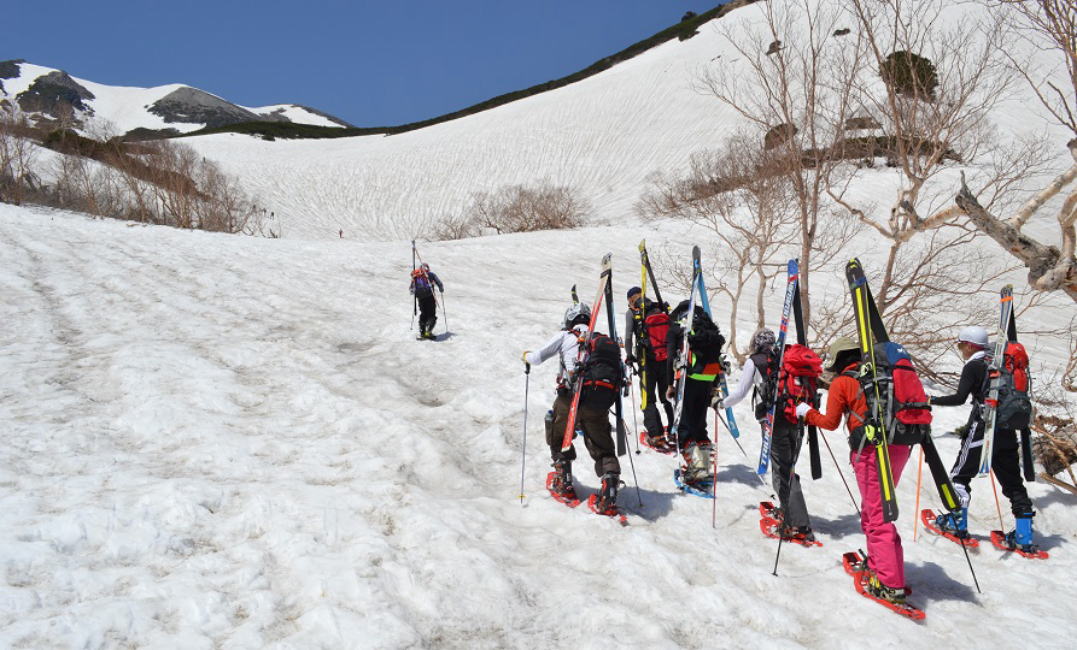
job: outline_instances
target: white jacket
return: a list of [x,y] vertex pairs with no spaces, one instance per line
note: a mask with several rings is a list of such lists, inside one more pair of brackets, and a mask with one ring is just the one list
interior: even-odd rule
[[538,350],[528,352],[526,359],[527,363],[534,365],[540,365],[556,355],[560,358],[559,382],[566,384],[571,383],[579,358],[581,348],[579,338],[586,329],[586,325],[578,325],[572,330],[567,330],[559,332]]

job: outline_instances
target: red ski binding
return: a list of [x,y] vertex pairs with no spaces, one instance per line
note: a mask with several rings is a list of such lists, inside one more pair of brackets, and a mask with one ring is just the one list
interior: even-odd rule
[[907,604],[901,605],[878,598],[866,590],[870,574],[869,570],[863,568],[863,561],[858,552],[848,552],[842,555],[842,560],[845,571],[854,578],[854,587],[859,594],[878,603],[903,616],[913,620],[922,620],[927,617],[924,611]]
[[579,506],[581,501],[576,495],[574,489],[571,494],[555,492],[553,488],[553,483],[556,477],[557,472],[549,472],[547,478],[546,483],[546,487],[552,497],[556,500],[572,508]]
[[971,549],[978,549],[979,545],[979,540],[970,536],[965,538],[961,538],[942,530],[936,526],[935,521],[937,515],[932,509],[923,509],[921,512],[921,520],[925,528],[935,534],[953,542]]
[[1018,547],[1010,547],[1006,542],[1006,534],[998,530],[993,530],[990,534],[991,540],[994,546],[1000,550],[1006,552],[1014,552],[1024,557],[1031,559],[1049,559],[1049,555],[1046,551],[1040,550],[1034,553],[1030,553],[1023,550]]
[[[780,535],[781,520],[772,502],[766,501],[759,503],[760,521],[760,527],[761,531],[766,537],[774,539],[779,539]],[[817,540],[809,540],[801,532],[792,536],[786,536],[781,539],[787,542],[796,543],[806,547],[820,547],[824,545]]]
[[613,506],[603,511],[597,509],[598,494],[593,494],[588,497],[588,506],[591,511],[597,514],[609,517],[618,521],[621,526],[627,526],[628,522],[626,516],[619,507]]

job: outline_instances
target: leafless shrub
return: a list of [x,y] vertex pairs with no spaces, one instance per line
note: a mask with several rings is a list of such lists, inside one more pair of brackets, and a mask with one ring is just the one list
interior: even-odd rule
[[[212,162],[200,157],[189,146],[165,140],[131,146],[110,138],[105,131],[96,132],[99,140],[70,131],[44,132],[30,125],[18,115],[9,111],[0,116],[0,196],[16,202],[28,201],[107,217],[186,228],[235,233],[264,234],[261,222],[263,213],[242,191],[237,180],[226,175]],[[34,154],[39,142],[60,152],[53,169],[38,170]],[[48,171],[51,182],[46,186],[37,181],[42,171]]]
[[456,239],[475,236],[485,231],[491,231],[497,234],[573,228],[579,227],[592,206],[573,188],[544,182],[534,187],[519,185],[505,186],[491,193],[482,192],[473,195],[471,204],[463,214],[446,216],[433,230],[439,239]]

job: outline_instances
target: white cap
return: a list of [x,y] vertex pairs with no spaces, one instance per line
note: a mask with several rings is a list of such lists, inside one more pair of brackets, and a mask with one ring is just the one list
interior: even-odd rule
[[982,348],[988,348],[988,333],[983,327],[977,326],[966,326],[960,332],[958,336],[958,341],[974,344]]

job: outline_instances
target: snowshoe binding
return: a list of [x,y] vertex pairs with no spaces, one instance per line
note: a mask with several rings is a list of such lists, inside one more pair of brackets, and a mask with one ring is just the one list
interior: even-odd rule
[[555,471],[549,473],[547,477],[546,486],[552,497],[556,500],[570,507],[574,508],[580,504],[581,502],[577,495],[573,485],[570,462],[560,461],[553,464]]
[[659,435],[652,436],[646,431],[640,431],[639,440],[642,445],[659,453],[666,455],[672,455],[676,453],[676,447],[668,439],[664,433]]
[[620,487],[620,479],[617,473],[609,472],[602,477],[600,491],[596,494],[592,494],[588,499],[588,507],[594,513],[617,519],[622,526],[627,525],[627,518],[616,504],[617,494]]
[[975,549],[979,547],[979,541],[968,533],[966,525],[967,519],[967,509],[962,508],[958,512],[937,514],[932,509],[922,509],[921,514],[921,520],[926,529],[937,535],[968,548]]
[[760,529],[765,536],[771,538],[799,544],[806,547],[823,546],[816,538],[810,527],[806,526],[796,527],[788,526],[783,523],[781,509],[774,506],[772,502],[767,501],[759,503],[760,521]]
[[1005,534],[998,530],[990,532],[992,543],[1001,550],[1015,552],[1024,557],[1031,559],[1048,559],[1049,555],[1046,551],[1042,551],[1033,541],[1032,520],[1032,515],[1016,517],[1016,526],[1014,530]]
[[910,605],[907,601],[908,589],[888,587],[880,582],[874,572],[858,552],[849,552],[844,554],[842,560],[845,570],[854,580],[854,587],[858,593],[879,603],[897,613],[913,620],[923,620],[926,616],[925,612]]

